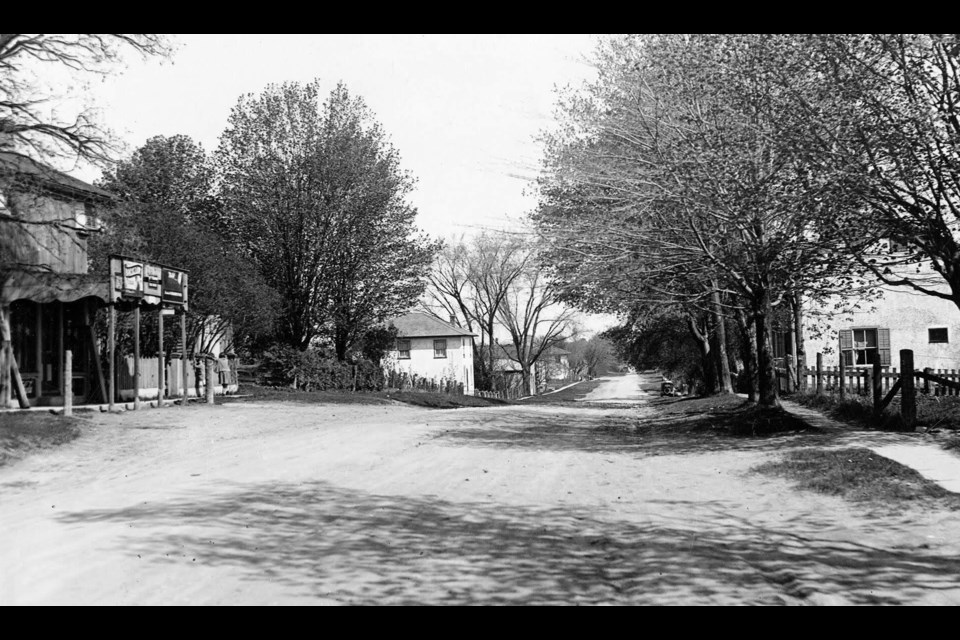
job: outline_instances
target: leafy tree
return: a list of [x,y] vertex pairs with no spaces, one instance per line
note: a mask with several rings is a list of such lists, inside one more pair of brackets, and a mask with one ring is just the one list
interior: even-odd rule
[[778,405],[770,336],[772,308],[797,292],[818,294],[847,289],[857,270],[839,254],[844,236],[821,221],[858,202],[843,174],[807,162],[794,146],[779,141],[794,139],[791,94],[769,69],[775,65],[796,74],[797,82],[807,80],[808,71],[796,63],[803,53],[789,36],[696,35],[623,37],[609,40],[596,56],[601,78],[585,92],[567,97],[560,107],[569,117],[568,126],[551,138],[538,223],[559,259],[559,273],[583,274],[586,267],[588,278],[573,282],[602,306],[616,298],[615,309],[672,305],[710,310],[717,331],[726,324],[720,318],[738,308],[744,309],[744,329],[755,336],[758,378],[757,398],[763,405]]
[[960,308],[960,59],[960,36],[953,34],[838,34],[805,37],[806,65],[815,82],[796,84],[778,69],[771,70],[787,88],[796,105],[797,118],[805,125],[797,130],[797,144],[803,146],[809,164],[824,164],[853,181],[862,203],[827,221],[845,236],[847,252],[884,284],[908,288],[921,294],[951,300]]
[[101,164],[111,159],[116,149],[111,137],[97,122],[89,111],[82,111],[71,118],[64,118],[49,106],[54,90],[38,81],[38,73],[53,69],[71,73],[106,75],[114,71],[125,50],[148,56],[168,56],[172,48],[165,37],[153,34],[0,34],[0,151],[18,151],[43,162],[56,158],[80,159]]
[[363,359],[371,362],[379,368],[386,354],[395,347],[398,334],[397,328],[392,324],[381,326],[375,326],[368,329],[364,332],[359,343],[359,351]]
[[316,340],[331,344],[341,361],[366,329],[414,305],[425,287],[424,278],[438,245],[415,229],[416,210],[405,201],[415,182],[400,166],[400,156],[361,99],[350,95],[342,83],[320,104],[320,82],[306,84],[290,83],[269,86],[260,96],[242,96],[230,116],[216,155],[224,205],[222,222],[241,254],[248,258],[283,300],[275,335],[283,343],[302,350]]
[[[102,177],[101,186],[117,195],[119,204],[104,215],[106,232],[90,247],[93,270],[107,274],[109,254],[116,253],[133,256],[183,269],[189,272],[190,300],[188,319],[188,349],[197,352],[208,351],[214,341],[231,336],[242,342],[269,331],[274,317],[275,295],[248,262],[234,253],[212,224],[219,219],[220,204],[214,193],[210,163],[201,146],[185,135],[154,137]],[[169,352],[179,340],[178,332],[170,326],[170,335],[164,337]],[[147,329],[152,328],[153,320],[147,320]]]

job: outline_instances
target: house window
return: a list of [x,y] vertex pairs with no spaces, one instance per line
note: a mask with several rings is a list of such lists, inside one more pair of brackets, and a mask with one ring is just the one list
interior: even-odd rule
[[434,358],[446,358],[447,356],[446,349],[447,351],[447,343],[446,339],[433,340],[434,350]]
[[398,358],[401,359],[410,359],[411,340],[397,340]]
[[929,343],[949,343],[948,334],[948,328],[944,327],[944,328],[928,328]]
[[855,328],[839,331],[841,353],[846,366],[872,366],[875,362],[879,362],[881,366],[890,366],[890,329],[882,328]]

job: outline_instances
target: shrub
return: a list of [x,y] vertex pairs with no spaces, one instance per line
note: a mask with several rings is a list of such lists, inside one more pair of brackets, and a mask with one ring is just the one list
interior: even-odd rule
[[382,370],[372,362],[361,359],[354,362],[340,362],[320,349],[308,349],[302,352],[286,346],[279,346],[263,354],[258,371],[260,383],[272,386],[289,386],[308,391],[339,390],[378,391],[384,388],[384,376]]

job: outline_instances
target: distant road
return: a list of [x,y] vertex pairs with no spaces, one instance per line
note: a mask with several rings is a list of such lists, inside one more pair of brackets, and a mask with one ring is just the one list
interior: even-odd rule
[[660,375],[655,373],[638,373],[618,376],[610,376],[601,378],[602,384],[582,398],[582,402],[601,403],[619,403],[644,402],[649,398],[649,394],[645,392],[645,389],[651,390],[659,388]]

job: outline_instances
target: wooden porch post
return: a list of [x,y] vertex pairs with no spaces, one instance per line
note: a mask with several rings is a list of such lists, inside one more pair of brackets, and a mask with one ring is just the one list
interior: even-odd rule
[[138,410],[140,406],[140,343],[139,339],[140,335],[140,309],[139,303],[134,308],[133,346],[134,350],[134,410]]
[[115,350],[116,344],[116,308],[115,303],[111,302],[109,312],[108,337],[109,379],[108,400],[108,410],[112,412],[115,408],[117,373],[117,366]]
[[64,369],[62,373],[64,393],[63,396],[63,416],[72,416],[73,412],[72,372],[73,359],[71,350],[64,350]]
[[187,377],[188,373],[187,352],[186,327],[186,310],[181,310],[180,322],[181,328],[182,351],[181,355],[182,375],[182,401],[181,406],[186,408],[188,399],[188,384]]
[[10,408],[12,393],[12,380],[11,369],[12,353],[11,338],[10,315],[10,307],[7,303],[0,306],[0,409],[6,409]]
[[158,311],[158,391],[157,406],[162,408],[165,386],[165,376],[163,340],[164,325],[162,304]]

